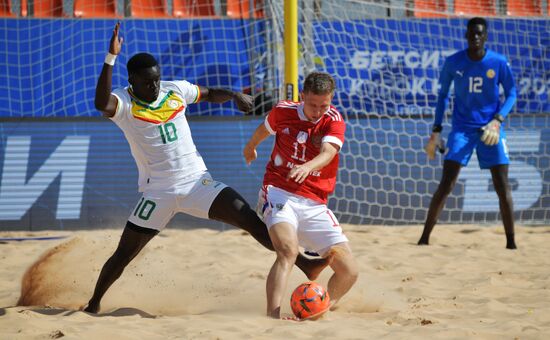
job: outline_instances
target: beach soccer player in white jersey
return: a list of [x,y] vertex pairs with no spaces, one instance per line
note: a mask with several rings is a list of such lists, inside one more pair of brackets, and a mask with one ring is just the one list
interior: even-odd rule
[[263,185],[259,195],[258,213],[262,215],[269,231],[277,256],[267,278],[267,315],[274,318],[280,318],[280,307],[291,269],[299,253],[299,246],[317,253],[324,257],[331,256],[330,266],[335,271],[328,283],[328,292],[331,299],[335,304],[353,285],[358,278],[358,267],[352,255],[348,240],[332,211],[326,206],[328,195],[334,190],[338,168],[338,153],[344,143],[345,123],[340,113],[331,104],[335,89],[335,81],[329,74],[321,72],[313,72],[306,77],[301,95],[302,102],[281,101],[272,110],[263,122],[258,127],[244,148],[243,155],[248,165],[257,158],[257,146],[270,135],[275,135],[275,142],[271,156],[266,168]]
[[[105,263],[100,273],[93,295],[83,310],[92,313],[97,313],[100,308],[100,301],[108,289],[120,276],[124,269],[149,241],[163,229],[175,213],[181,212],[198,217],[227,223],[247,231],[266,248],[274,250],[266,226],[249,205],[235,190],[212,178],[194,144],[185,114],[188,105],[203,101],[222,103],[232,99],[240,110],[246,112],[252,109],[252,96],[224,89],[207,88],[184,81],[160,81],[160,66],[152,55],[142,52],[131,57],[127,64],[129,86],[111,92],[113,66],[122,46],[122,39],[119,35],[120,23],[116,23],[107,56],[97,83],[95,98],[95,107],[120,127],[128,142],[139,171],[139,190],[144,193],[131,213],[115,252]],[[329,261],[325,259],[308,259],[301,254],[295,263],[311,279],[316,278]]]

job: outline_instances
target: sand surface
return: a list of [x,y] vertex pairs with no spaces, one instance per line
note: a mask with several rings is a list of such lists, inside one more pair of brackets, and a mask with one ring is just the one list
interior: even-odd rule
[[[222,232],[206,229],[184,230],[166,229],[146,247],[105,295],[100,314],[92,315],[77,310],[89,299],[102,265],[116,247],[122,230],[105,230],[66,232],[0,232],[0,238],[67,236],[63,239],[14,241],[0,241],[0,339],[350,339],[550,339],[550,226],[517,227],[516,238],[519,250],[505,250],[505,238],[501,226],[435,226],[430,246],[415,245],[421,231],[421,226],[398,227],[358,226],[346,225],[344,228],[360,267],[359,281],[340,302],[339,308],[317,321],[295,322],[269,319],[265,315],[265,279],[275,256],[263,248],[247,234],[234,229]],[[307,279],[296,267],[290,279],[286,301],[294,287]],[[327,268],[317,281],[325,286],[332,271]],[[282,313],[291,314],[289,303],[285,302]]]

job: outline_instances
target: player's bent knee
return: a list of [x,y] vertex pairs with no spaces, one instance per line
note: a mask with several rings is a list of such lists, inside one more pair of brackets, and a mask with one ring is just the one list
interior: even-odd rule
[[298,256],[299,252],[298,248],[291,245],[287,245],[285,244],[276,248],[276,252],[277,256],[287,261],[289,261],[294,262]]

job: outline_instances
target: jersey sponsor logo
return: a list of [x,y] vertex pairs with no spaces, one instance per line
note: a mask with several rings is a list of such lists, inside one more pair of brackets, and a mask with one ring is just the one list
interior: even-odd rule
[[488,71],[487,69],[486,75],[489,79],[493,79],[494,78],[496,74],[494,70],[493,69],[489,69]]
[[306,143],[306,142],[308,138],[308,133],[303,131],[299,131],[298,135],[297,135],[296,139],[298,143],[302,144]]

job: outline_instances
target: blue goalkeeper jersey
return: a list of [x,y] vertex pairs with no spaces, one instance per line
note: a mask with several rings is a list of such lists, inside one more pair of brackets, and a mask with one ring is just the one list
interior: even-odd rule
[[[472,61],[467,54],[467,50],[460,51],[446,58],[439,80],[441,87],[439,93],[434,124],[441,125],[444,112],[448,104],[449,90],[452,82],[454,82],[455,97],[452,118],[452,130],[461,130],[478,129],[491,121],[497,113],[505,117],[509,113],[515,103],[517,96],[517,91],[510,67],[505,57],[487,48],[484,58],[479,61]],[[502,84],[506,98],[502,106],[499,99],[499,84]]]

